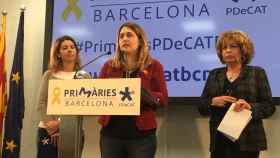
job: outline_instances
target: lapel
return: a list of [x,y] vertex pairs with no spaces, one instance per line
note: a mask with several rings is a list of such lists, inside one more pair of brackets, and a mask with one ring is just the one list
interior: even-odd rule
[[239,92],[237,97],[242,98],[244,98],[244,89],[248,89],[246,90],[250,89],[249,84],[246,78],[248,78],[249,72],[250,71],[248,66],[244,65],[241,70],[240,74],[238,78],[238,83],[236,89]]
[[[219,70],[216,77],[217,84],[219,88],[218,89],[218,95],[223,95],[224,85],[224,83],[226,79],[226,74],[227,68],[225,67],[223,67],[220,72]],[[240,71],[240,76],[236,79],[240,81],[237,82],[243,81],[241,80],[244,80],[244,77],[245,79],[247,74],[248,76],[248,66],[246,65],[245,64],[242,68],[241,73]],[[239,88],[238,86],[237,89]]]
[[248,71],[249,67],[246,65],[245,64],[242,68],[241,72],[240,73],[240,77],[239,75],[240,80],[242,80],[247,77],[245,76],[247,75],[249,70]]
[[224,86],[224,82],[226,78],[226,67],[224,67],[220,70],[222,71],[218,71],[217,78],[216,78],[219,89],[218,87],[218,95],[222,95],[223,93]]

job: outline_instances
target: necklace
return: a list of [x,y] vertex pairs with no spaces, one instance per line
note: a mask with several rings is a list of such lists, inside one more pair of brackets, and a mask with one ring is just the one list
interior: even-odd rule
[[241,70],[241,66],[235,65],[236,66],[231,66],[227,67],[226,75],[228,80],[231,82],[232,82],[237,79],[239,75]]
[[226,77],[228,78],[228,80],[232,82],[233,80],[234,82],[234,77],[230,76]]
[[227,71],[226,77],[227,75],[227,79],[231,82],[233,82],[237,77],[238,79],[239,74],[235,73],[228,73]]

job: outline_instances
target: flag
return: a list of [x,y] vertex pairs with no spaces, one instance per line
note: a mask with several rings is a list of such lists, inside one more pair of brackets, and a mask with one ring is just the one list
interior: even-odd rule
[[12,69],[9,81],[9,96],[5,118],[4,131],[4,135],[2,153],[2,158],[19,158],[20,153],[20,149],[21,131],[23,122],[24,112],[24,90],[23,59],[23,55],[24,33],[24,13],[25,12],[21,11],[19,24],[18,28],[16,44]]
[[6,49],[6,15],[3,15],[2,18],[2,29],[0,28],[0,66],[0,149],[2,149],[2,144],[3,126],[3,120],[5,112],[6,107],[7,95],[6,70],[6,57],[5,53]]

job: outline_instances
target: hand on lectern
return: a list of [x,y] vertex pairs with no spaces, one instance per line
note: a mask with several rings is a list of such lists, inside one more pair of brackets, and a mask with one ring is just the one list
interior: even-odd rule
[[159,100],[152,95],[151,92],[150,92],[146,89],[143,87],[141,87],[141,100],[143,103],[148,105],[154,109],[155,109],[159,106],[160,106]]

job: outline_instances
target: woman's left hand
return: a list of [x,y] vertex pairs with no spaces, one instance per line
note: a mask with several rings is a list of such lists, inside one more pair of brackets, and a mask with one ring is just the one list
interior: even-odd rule
[[246,109],[251,110],[251,106],[246,100],[242,99],[238,99],[236,103],[235,101],[235,104],[234,111],[239,112],[243,110],[244,109]]
[[59,141],[60,134],[58,132],[51,135],[51,142],[49,142],[55,146],[59,145],[58,144],[58,140]]

